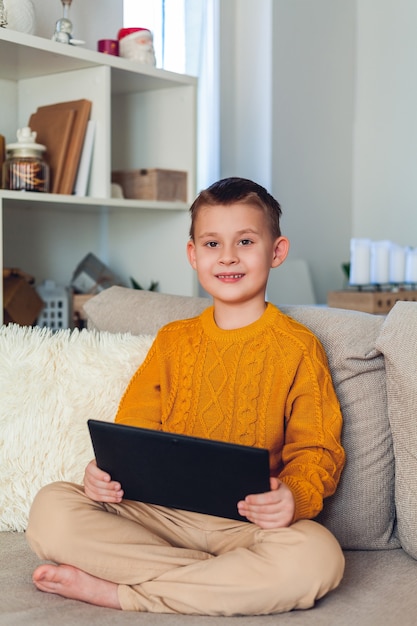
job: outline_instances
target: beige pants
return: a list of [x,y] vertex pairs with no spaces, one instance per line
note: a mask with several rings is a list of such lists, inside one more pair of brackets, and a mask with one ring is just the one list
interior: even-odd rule
[[243,615],[268,614],[312,607],[315,601],[337,586],[343,575],[344,557],[337,541],[329,531],[313,521],[299,521],[287,529],[263,530],[253,524],[134,502],[126,500],[117,505],[96,503],[86,497],[82,487],[68,483],[55,483],[42,489],[33,502],[26,536],[30,545],[41,559],[73,565],[97,577],[117,583],[120,602],[123,610],[206,615]]

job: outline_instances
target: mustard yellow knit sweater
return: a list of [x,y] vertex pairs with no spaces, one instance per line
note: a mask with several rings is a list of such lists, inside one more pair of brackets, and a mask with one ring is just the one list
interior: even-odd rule
[[271,476],[277,476],[291,488],[296,504],[294,520],[315,517],[322,508],[323,498],[334,493],[344,464],[344,452],[340,442],[342,419],[323,348],[315,336],[308,329],[279,311],[269,303],[263,316],[251,325],[233,330],[222,330],[215,324],[212,306],[198,317],[171,323],[160,330],[145,360],[131,380],[119,406],[116,421],[125,424],[260,447],[269,448]]

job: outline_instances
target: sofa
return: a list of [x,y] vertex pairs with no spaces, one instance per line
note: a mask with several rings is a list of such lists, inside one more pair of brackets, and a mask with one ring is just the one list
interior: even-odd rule
[[11,626],[24,624],[93,626],[146,624],[150,626],[218,626],[279,626],[284,625],[335,626],[416,625],[417,613],[417,303],[398,301],[387,316],[314,306],[281,306],[281,310],[313,330],[325,347],[344,418],[343,441],[348,459],[336,494],[327,500],[318,520],[334,533],[344,549],[346,560],[345,576],[340,586],[309,610],[270,616],[240,617],[203,617],[127,613],[96,607],[40,592],[31,584],[31,573],[39,561],[26,544],[24,533],[31,501],[40,486],[55,480],[82,481],[83,468],[93,455],[86,422],[90,418],[112,420],[126,384],[147,353],[157,329],[170,320],[197,315],[210,303],[208,299],[174,296],[112,286],[84,304],[88,327],[82,330],[66,330],[55,333],[45,329],[9,325],[0,327],[0,625]]

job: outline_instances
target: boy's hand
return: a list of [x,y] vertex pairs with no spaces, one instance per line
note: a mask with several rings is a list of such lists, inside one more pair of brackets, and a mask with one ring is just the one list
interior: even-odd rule
[[84,490],[86,495],[95,502],[118,503],[122,501],[123,493],[120,483],[111,480],[111,478],[109,474],[98,468],[95,459],[87,465],[84,476]]
[[239,514],[245,517],[251,522],[264,529],[270,529],[290,526],[294,515],[295,505],[293,494],[287,485],[276,478],[270,478],[271,491],[260,494],[253,494],[246,497],[245,500],[238,503],[238,508]]

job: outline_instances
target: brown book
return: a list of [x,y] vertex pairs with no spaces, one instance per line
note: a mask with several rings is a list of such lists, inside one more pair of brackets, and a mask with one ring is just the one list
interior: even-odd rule
[[66,160],[71,133],[76,113],[74,109],[55,109],[48,107],[44,107],[31,115],[29,122],[30,128],[37,133],[36,142],[46,146],[45,158],[50,168],[50,191],[53,193],[59,193],[60,186]]
[[52,114],[58,111],[74,110],[75,114],[68,144],[61,178],[58,189],[58,193],[65,194],[72,194],[74,189],[75,180],[84,142],[85,134],[92,106],[92,101],[85,99],[81,100],[62,102],[37,108],[37,112],[48,113]]

